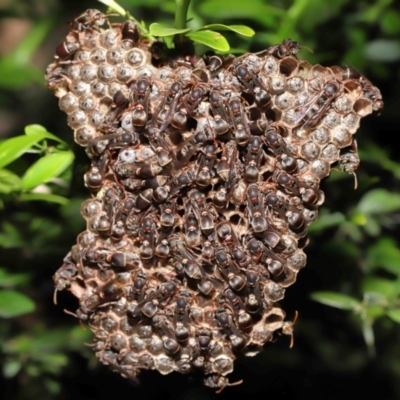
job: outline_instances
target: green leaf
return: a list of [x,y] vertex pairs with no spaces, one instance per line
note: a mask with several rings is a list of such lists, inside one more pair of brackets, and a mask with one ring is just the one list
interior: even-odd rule
[[365,54],[366,58],[373,61],[384,62],[394,62],[400,59],[400,44],[397,40],[381,39],[372,41],[365,46]]
[[39,185],[47,182],[53,178],[58,176],[68,167],[72,164],[74,157],[73,153],[69,151],[62,151],[54,153],[48,154],[38,160],[27,170],[22,178],[22,186],[24,190],[31,190]]
[[12,192],[21,190],[21,180],[17,175],[10,171],[5,169],[0,169],[0,193],[7,194],[11,193]]
[[394,161],[390,159],[388,151],[372,142],[368,141],[363,143],[362,148],[360,148],[359,153],[361,160],[372,162],[380,166],[378,167],[386,169],[394,174],[396,178],[400,179],[400,163]]
[[227,41],[224,36],[217,32],[204,30],[206,31],[201,31],[191,32],[185,35],[195,42],[200,43],[219,51],[224,52],[229,51],[230,47]]
[[14,60],[9,58],[5,58],[0,61],[0,87],[7,89],[13,89],[22,88],[34,82],[40,83],[44,85],[43,72],[37,68],[31,65],[24,65],[16,64]]
[[52,194],[44,193],[22,193],[19,198],[22,201],[44,201],[56,203],[62,205],[66,205],[69,203],[69,199],[61,196]]
[[27,136],[19,136],[5,140],[0,145],[0,169],[12,162],[18,158],[35,144],[43,140],[46,136],[42,133],[38,133]]
[[400,274],[400,251],[394,239],[388,237],[384,237],[379,240],[371,247],[369,249],[367,253],[366,262],[370,270],[377,268],[382,268],[399,276]]
[[18,292],[9,290],[0,290],[0,317],[5,318],[9,318],[19,316],[34,311],[35,307],[35,303],[31,299],[24,295]]
[[117,3],[116,1],[112,0],[97,0],[101,3],[109,7],[116,12],[122,16],[126,16],[126,12],[124,8]]
[[345,217],[342,213],[338,212],[333,212],[335,213],[329,213],[321,215],[319,217],[314,223],[310,225],[309,230],[309,232],[319,232],[331,227],[336,226],[340,224],[344,221],[345,221]]
[[53,395],[59,394],[61,391],[61,384],[57,381],[49,378],[45,378],[43,382],[47,390]]
[[21,370],[22,364],[19,360],[11,359],[12,360],[7,360],[4,362],[3,369],[3,373],[5,377],[9,379],[15,377],[19,372]]
[[364,279],[362,283],[362,289],[364,293],[375,293],[381,296],[386,299],[395,299],[399,295],[400,289],[398,282],[386,279],[373,276],[367,275]]
[[0,268],[0,287],[8,287],[15,286],[19,284],[24,284],[28,282],[29,280],[29,274],[25,273],[10,273],[4,268]]
[[311,298],[315,301],[333,307],[346,310],[354,310],[362,305],[361,304],[360,301],[354,298],[347,295],[335,292],[325,291],[321,291],[319,292],[315,292],[311,294]]
[[7,221],[5,221],[1,224],[0,237],[0,246],[4,248],[15,248],[24,246],[24,241],[21,234],[15,226]]
[[149,33],[154,36],[160,37],[171,36],[184,33],[191,31],[190,30],[189,28],[185,29],[176,29],[172,27],[165,26],[161,24],[157,23],[154,23],[149,26]]
[[387,316],[395,322],[400,324],[400,309],[390,309],[392,310],[388,310],[386,314],[387,314]]
[[39,134],[39,133],[44,135],[44,138],[50,139],[58,142],[68,147],[67,143],[55,135],[47,131],[46,128],[38,124],[30,124],[32,125],[27,125],[24,130],[24,131],[27,137],[32,135]]
[[200,29],[199,30],[199,31],[204,30],[227,31],[232,31],[241,35],[251,37],[255,35],[255,31],[251,28],[247,26],[241,25],[233,25],[213,24],[209,24],[211,25],[206,25]]
[[384,189],[376,189],[370,191],[366,193],[359,203],[357,209],[361,212],[367,214],[389,213],[400,209],[400,194],[390,192]]

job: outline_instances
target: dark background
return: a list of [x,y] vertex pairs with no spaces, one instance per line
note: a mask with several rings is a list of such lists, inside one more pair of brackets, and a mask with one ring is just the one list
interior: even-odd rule
[[[324,65],[352,66],[362,72],[381,90],[385,104],[384,112],[363,119],[357,135],[362,163],[358,172],[359,188],[354,192],[353,177],[335,172],[323,185],[326,196],[320,219],[310,230],[310,244],[307,248],[308,263],[281,303],[290,319],[298,310],[299,318],[295,327],[295,347],[289,350],[290,337],[282,337],[255,357],[239,359],[229,381],[245,380],[243,384],[225,390],[219,395],[201,385],[201,377],[172,374],[164,377],[153,371],[142,373],[139,388],[99,364],[90,349],[81,343],[90,341],[90,332],[81,329],[77,320],[63,313],[63,309],[75,310],[77,305],[69,293],[59,293],[58,306],[54,306],[52,276],[84,227],[84,222],[79,213],[80,202],[88,196],[82,177],[88,162],[84,151],[73,143],[72,133],[53,95],[46,89],[43,74],[57,47],[68,31],[68,23],[88,8],[106,9],[96,1],[38,1],[9,0],[0,4],[0,139],[23,134],[24,127],[29,124],[40,124],[69,143],[76,153],[74,167],[64,175],[69,184],[61,193],[71,199],[67,207],[44,202],[20,202],[17,196],[3,196],[0,228],[1,266],[11,273],[27,273],[25,281],[16,288],[36,302],[36,311],[17,318],[2,319],[0,323],[0,386],[6,400],[38,399],[176,399],[249,398],[253,396],[272,399],[336,399],[342,396],[362,398],[400,399],[400,326],[387,316],[387,311],[400,308],[399,197],[400,161],[394,140],[400,133],[400,10],[390,1],[314,0],[282,1],[242,0],[194,0],[189,15],[193,29],[209,23],[240,24],[251,26],[257,35],[249,40],[226,34],[233,50],[257,52],[288,37],[313,50],[302,49],[298,57]],[[137,18],[147,22],[173,23],[174,1],[127,0],[120,3]],[[310,295],[318,291],[332,291],[354,297],[361,302],[361,312],[328,307],[312,300]],[[14,172],[22,174],[35,157],[28,155],[11,166]],[[363,335],[372,326],[376,347],[366,345]]]

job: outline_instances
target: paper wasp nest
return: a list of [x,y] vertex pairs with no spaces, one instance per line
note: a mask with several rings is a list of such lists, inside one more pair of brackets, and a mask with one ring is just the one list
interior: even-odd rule
[[87,223],[87,230],[81,233],[54,278],[57,290],[67,289],[79,299],[76,315],[90,326],[95,336],[93,348],[100,360],[124,376],[134,378],[141,369],[156,369],[161,373],[202,371],[208,386],[221,388],[229,384],[226,375],[232,372],[237,353],[254,355],[279,332],[290,333],[291,322],[284,322],[285,313],[277,304],[306,263],[307,226],[318,217],[318,207],[325,201],[319,182],[329,175],[332,165],[339,164],[343,170],[353,174],[359,163],[354,136],[361,118],[384,107],[379,90],[355,70],[312,65],[295,57],[301,46],[290,39],[261,53],[221,57],[179,56],[171,59],[155,53],[156,45],[143,41],[133,21],[110,25],[105,15],[95,10],[89,10],[74,21],[66,40],[57,49],[54,63],[47,70],[47,84],[59,99],[59,106],[66,114],[76,142],[85,147],[92,166],[83,179],[93,196],[82,204],[81,212]]

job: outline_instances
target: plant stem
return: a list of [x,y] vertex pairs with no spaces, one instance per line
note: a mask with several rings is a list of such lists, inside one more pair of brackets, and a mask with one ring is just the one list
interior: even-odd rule
[[175,0],[176,4],[175,21],[175,28],[178,29],[186,29],[187,14],[190,3],[190,0]]
[[[176,4],[175,19],[175,28],[178,29],[186,29],[187,14],[190,3],[190,0],[175,0]],[[182,44],[188,39],[182,34],[178,35],[175,35],[174,40],[176,46],[182,46]]]

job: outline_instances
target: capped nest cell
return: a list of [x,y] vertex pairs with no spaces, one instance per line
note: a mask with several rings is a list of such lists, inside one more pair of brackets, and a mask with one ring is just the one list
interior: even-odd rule
[[297,58],[299,44],[288,39],[257,54],[248,53],[241,56],[160,56],[158,43],[143,41],[133,21],[111,25],[105,15],[96,10],[89,10],[74,20],[64,42],[57,48],[54,62],[47,68],[47,84],[59,99],[59,106],[66,114],[76,142],[85,148],[92,164],[84,178],[92,197],[82,203],[81,212],[88,228],[77,236],[77,241],[54,276],[56,291],[67,289],[80,301],[76,316],[89,325],[95,336],[93,348],[100,360],[124,376],[135,379],[141,369],[157,369],[161,374],[203,372],[205,385],[218,389],[229,385],[228,378],[238,354],[254,355],[281,332],[291,334],[291,325],[278,303],[306,263],[307,227],[318,217],[318,208],[325,200],[319,184],[336,164],[352,175],[360,163],[354,136],[361,118],[383,107],[380,91],[354,69],[313,65]]

